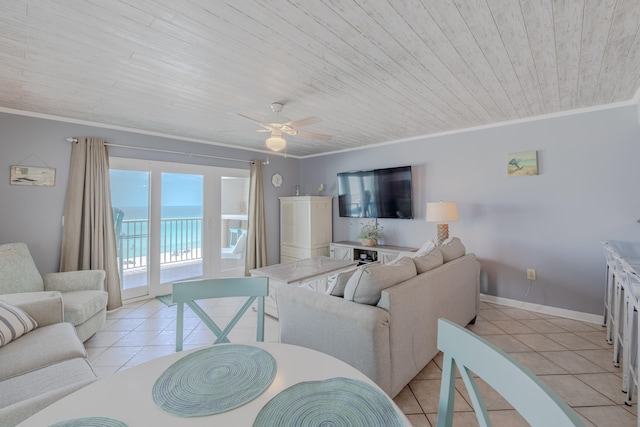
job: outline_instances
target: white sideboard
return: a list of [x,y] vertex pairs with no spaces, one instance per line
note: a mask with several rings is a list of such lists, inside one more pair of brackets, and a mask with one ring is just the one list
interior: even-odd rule
[[338,259],[353,261],[357,261],[361,264],[378,261],[381,263],[387,263],[398,257],[399,254],[405,252],[415,252],[417,248],[383,245],[373,247],[360,245],[360,242],[350,241],[342,241],[340,242],[334,242],[330,244],[330,257]]
[[329,246],[332,239],[332,196],[293,196],[291,197],[280,197],[280,262],[284,263],[322,256],[329,256]]

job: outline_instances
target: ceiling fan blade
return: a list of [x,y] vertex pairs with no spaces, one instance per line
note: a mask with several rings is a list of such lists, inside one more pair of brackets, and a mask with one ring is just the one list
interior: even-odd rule
[[255,131],[257,132],[271,132],[271,130],[265,127],[265,129],[261,129]]
[[297,128],[306,126],[321,122],[323,120],[317,117],[309,117],[307,118],[287,123],[290,127]]
[[319,140],[324,141],[328,141],[332,139],[332,136],[323,134],[309,132],[303,131],[297,131],[296,137],[297,136],[299,136],[307,138]]
[[240,113],[235,113],[239,116],[254,122],[259,124],[262,125],[263,125],[263,122],[245,115],[244,115]]

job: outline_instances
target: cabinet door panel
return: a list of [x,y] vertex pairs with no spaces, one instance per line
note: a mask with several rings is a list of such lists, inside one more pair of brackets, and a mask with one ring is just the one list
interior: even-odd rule
[[281,205],[281,244],[288,245],[295,243],[294,226],[295,222],[294,207],[294,203],[286,203],[282,202]]
[[352,248],[348,247],[340,246],[332,246],[331,253],[331,257],[333,258],[347,260],[353,260],[353,257]]
[[309,203],[304,203],[294,202],[294,222],[293,226],[294,234],[295,244],[301,246],[306,247],[310,246],[310,238],[311,240],[310,231],[310,207]]
[[390,252],[378,251],[378,260],[383,264],[390,262],[395,259],[396,259],[399,253],[397,252]]

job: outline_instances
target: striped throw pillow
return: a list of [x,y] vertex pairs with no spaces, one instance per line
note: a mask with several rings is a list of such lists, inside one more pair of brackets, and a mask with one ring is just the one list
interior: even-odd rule
[[31,331],[37,327],[37,323],[31,316],[21,309],[0,300],[0,347]]

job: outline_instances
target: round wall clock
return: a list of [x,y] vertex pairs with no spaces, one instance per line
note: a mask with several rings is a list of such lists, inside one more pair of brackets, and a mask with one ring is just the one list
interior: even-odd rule
[[274,173],[276,174],[273,174],[271,181],[274,187],[279,187],[282,185],[283,181],[282,175],[278,173]]

